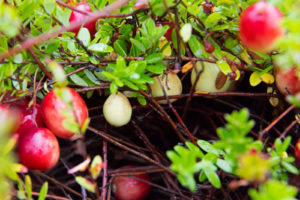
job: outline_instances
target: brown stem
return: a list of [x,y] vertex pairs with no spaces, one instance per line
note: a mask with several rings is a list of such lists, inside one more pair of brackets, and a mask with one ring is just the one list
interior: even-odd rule
[[36,37],[29,38],[29,39],[21,43],[21,45],[16,46],[1,54],[0,55],[0,61],[15,54],[19,53],[24,50],[27,50],[33,46],[39,44],[52,38],[58,35],[63,32],[75,30],[81,27],[83,23],[88,23],[94,21],[95,21],[99,18],[103,17],[110,12],[117,9],[126,4],[129,0],[119,0],[98,11],[94,13],[90,13],[87,17],[80,21],[74,22],[73,22],[68,26],[63,26],[57,30],[53,30],[43,34]]

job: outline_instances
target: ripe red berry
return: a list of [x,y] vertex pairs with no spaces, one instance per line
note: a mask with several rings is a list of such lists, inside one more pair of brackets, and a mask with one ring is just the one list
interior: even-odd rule
[[44,127],[42,119],[41,106],[37,104],[29,107],[25,106],[20,106],[21,114],[21,122],[18,129],[17,129],[16,133],[21,134],[25,133],[30,130],[34,128],[39,128]]
[[[48,128],[58,137],[62,138],[67,139],[71,138],[75,133],[72,132],[63,127],[63,121],[67,119],[66,117],[61,114],[61,110],[62,111],[68,108],[68,105],[61,100],[55,93],[54,91],[50,91],[44,98],[41,105],[43,119]],[[73,117],[75,112],[75,116],[81,127],[85,121],[88,117],[88,110],[86,105],[84,101],[81,97],[77,92],[70,88],[66,88],[69,92],[71,96],[71,100],[73,107],[74,112],[73,113],[72,111]]]
[[14,126],[11,131],[12,131],[13,134],[18,128],[22,120],[22,113],[18,107],[12,106],[8,104],[1,104],[0,107],[0,112],[2,116],[13,118],[14,122]]
[[146,7],[149,0],[137,0],[134,6],[134,9],[138,9]]
[[299,69],[295,67],[287,69],[282,68],[278,67],[275,74],[276,83],[277,87],[282,94],[287,95],[289,94],[294,95],[300,92],[300,79],[299,75],[300,71]]
[[47,170],[53,167],[57,163],[60,154],[59,149],[59,145],[57,140],[55,136],[52,132],[45,128],[35,128],[25,133],[19,138],[18,145],[18,155],[20,162],[24,165],[29,169],[34,170]]
[[[172,41],[172,38],[173,24],[171,23],[166,24],[170,27],[169,28],[165,34],[164,33],[164,37],[169,41]],[[157,26],[156,27],[162,26],[163,25],[159,23],[155,25]]]
[[[85,19],[87,15],[77,12],[73,10],[71,13],[69,20],[70,24],[72,22],[76,22],[81,21]],[[78,10],[83,11],[89,13],[93,12],[92,11],[90,8],[89,4],[85,1],[84,1],[80,3],[75,7]],[[89,23],[83,25],[83,27],[87,28],[92,36],[93,35],[96,33],[95,23],[96,25],[96,20]],[[76,34],[79,32],[80,28],[76,29],[72,31]]]
[[215,49],[211,42],[207,40],[204,42],[205,51],[209,53],[212,53]]
[[203,8],[204,13],[208,15],[212,13],[213,11],[214,5],[211,3],[204,2],[200,4],[204,7]]
[[247,47],[253,50],[257,51],[266,52],[273,49],[276,39],[281,37],[284,33],[283,29],[281,26],[282,15],[278,8],[271,5],[265,1],[261,1],[256,3],[255,3],[248,7],[242,15],[240,21],[239,28],[240,26],[240,38],[243,44]]
[[[112,189],[114,193],[115,196],[120,200],[140,200],[146,197],[150,191],[151,188],[149,184],[145,182],[150,182],[150,179],[148,174],[138,174],[140,175],[126,176],[120,176],[113,178],[112,185]],[[120,169],[136,168],[134,167],[136,166],[125,166],[121,168]]]
[[295,156],[296,160],[300,163],[300,139],[299,139],[296,144],[295,147]]

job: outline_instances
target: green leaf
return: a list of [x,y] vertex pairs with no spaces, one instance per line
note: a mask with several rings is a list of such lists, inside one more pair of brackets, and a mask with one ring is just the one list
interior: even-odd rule
[[42,187],[40,191],[40,193],[38,199],[39,200],[45,200],[46,198],[46,196],[48,192],[48,182],[45,182]]
[[109,53],[113,51],[113,48],[107,45],[108,44],[100,43],[95,43],[97,44],[93,44],[88,47],[88,51],[89,50],[101,53]]
[[93,193],[95,193],[95,185],[91,182],[83,177],[79,176],[75,177],[76,182],[84,188]]
[[217,155],[224,154],[219,150],[218,150],[215,148],[208,142],[204,140],[198,140],[197,143],[200,147],[200,148],[209,153],[213,153]]
[[296,200],[297,190],[297,188],[285,184],[285,183],[275,180],[268,180],[265,184],[261,184],[258,191],[254,189],[250,189],[248,193],[252,200]]
[[31,179],[29,175],[26,175],[25,178],[25,185],[27,196],[27,197],[31,199],[32,197],[32,183]]
[[216,25],[219,21],[220,20],[223,18],[224,18],[221,13],[217,12],[213,12],[215,13],[210,14],[206,19],[204,22],[204,23],[206,27],[206,28],[210,28]]
[[58,62],[52,61],[51,61],[48,65],[54,77],[54,80],[59,83],[59,84],[64,85],[66,81],[65,71],[63,70],[62,66],[57,63]]
[[215,171],[212,170],[208,168],[204,168],[206,169],[203,169],[209,181],[214,187],[219,188],[221,187],[221,183],[219,178]]
[[84,122],[81,128],[81,133],[84,134],[85,133],[90,122],[90,118],[87,118]]
[[192,34],[192,25],[190,23],[186,23],[180,30],[180,34],[184,42],[187,42],[190,38]]
[[299,172],[299,170],[294,166],[290,163],[288,162],[282,161],[282,164],[285,169],[289,172],[293,174],[298,174]]
[[146,60],[148,64],[151,64],[158,63],[163,60],[164,57],[162,53],[156,53],[152,54],[148,56],[147,56],[145,60]]
[[91,39],[90,34],[87,28],[83,27],[82,27],[79,32],[77,36],[79,40],[83,43],[83,45],[87,47],[88,45],[89,47],[90,41]]
[[16,36],[18,34],[21,23],[21,21],[18,15],[17,9],[7,4],[1,3],[4,1],[1,1],[0,4],[0,31],[7,35],[7,36],[12,37]]
[[226,75],[232,72],[230,65],[225,61],[221,60],[220,60],[216,62],[218,63],[217,64],[221,71]]
[[91,81],[97,85],[100,85],[100,82],[99,81],[92,72],[87,69],[85,69],[84,72],[85,74],[89,79]]
[[56,6],[56,1],[54,0],[44,0],[43,3],[43,5],[45,9],[48,14],[52,14]]
[[232,166],[231,168],[230,163],[225,160],[221,159],[218,158],[217,161],[216,165],[221,169],[226,172],[228,173],[232,173],[233,171]]
[[95,156],[92,162],[89,170],[94,180],[96,180],[100,174],[101,172],[102,166],[103,162],[102,164],[102,159],[100,155],[96,155],[98,156]]
[[74,121],[66,119],[65,121],[64,119],[62,124],[64,128],[73,133],[79,133],[80,131],[79,124]]
[[147,65],[146,69],[150,72],[158,74],[161,74],[166,68],[167,67],[162,64],[157,64],[155,65]]
[[204,47],[197,38],[197,36],[193,35],[192,35],[188,42],[188,44],[191,49],[193,53],[196,57],[202,57],[204,52]]
[[23,62],[23,57],[21,53],[17,54],[14,56],[14,63],[15,63],[19,64]]
[[113,45],[114,47],[115,52],[119,55],[124,57],[127,56],[127,51],[125,42],[120,40],[116,40]]
[[71,80],[76,84],[84,86],[88,86],[88,83],[87,85],[86,81],[76,74],[72,74],[70,77]]
[[138,102],[142,105],[145,106],[147,103],[145,96],[142,95],[138,93],[137,98]]
[[135,39],[131,38],[130,39],[131,43],[141,51],[144,52],[146,51],[146,49],[142,43]]

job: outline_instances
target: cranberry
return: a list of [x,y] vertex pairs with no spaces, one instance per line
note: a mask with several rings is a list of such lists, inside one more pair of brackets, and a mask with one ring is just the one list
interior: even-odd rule
[[295,147],[295,156],[296,160],[300,163],[300,139],[299,139],[296,144]]
[[[69,20],[70,23],[75,22],[81,21],[85,19],[86,19],[86,15],[75,11],[73,10],[71,13]],[[88,13],[92,13],[92,9],[91,11],[90,7],[86,1],[84,1],[80,3],[75,7],[78,10],[87,12]],[[96,33],[95,23],[96,25],[96,20],[83,25],[83,27],[87,28],[92,36],[93,35]],[[80,29],[80,28],[76,29],[72,31],[77,35]]]
[[207,3],[205,2],[201,4],[203,7],[203,9],[204,13],[208,15],[212,13],[214,6],[212,3]]
[[43,124],[41,110],[41,106],[37,104],[35,105],[33,105],[28,108],[27,106],[22,106],[20,107],[21,113],[21,123],[19,127],[15,133],[22,134],[34,128],[39,128],[43,127]]
[[205,51],[209,53],[212,53],[215,49],[211,42],[210,42],[206,40],[204,43]]
[[287,69],[282,68],[278,67],[275,74],[276,83],[277,87],[282,94],[286,95],[290,94],[294,95],[300,92],[300,78],[297,74],[300,70],[295,67]]
[[19,138],[18,145],[18,155],[20,162],[24,165],[29,169],[34,170],[47,170],[53,167],[57,163],[60,154],[59,149],[59,145],[57,140],[55,136],[52,132],[45,128],[35,128],[25,133]]
[[[165,34],[164,33],[164,37],[169,41],[172,41],[172,38],[173,24],[171,23],[166,24],[170,27],[169,28]],[[156,27],[162,26],[163,25],[159,23],[155,25],[157,26]]]
[[[48,128],[58,137],[62,138],[67,139],[71,138],[75,133],[72,132],[64,128],[63,123],[64,120],[66,120],[66,117],[61,114],[61,111],[68,108],[68,105],[61,100],[55,93],[54,91],[50,91],[44,98],[41,105],[43,119]],[[75,112],[75,114],[76,118],[80,125],[81,127],[85,121],[88,117],[88,110],[86,105],[84,101],[81,97],[77,92],[70,88],[66,88],[69,92],[71,96],[71,101],[73,105],[74,112],[73,113],[73,117]]]
[[[115,196],[120,200],[140,200],[146,197],[149,193],[151,188],[149,184],[145,182],[150,182],[150,179],[148,174],[138,174],[140,175],[126,176],[120,176],[113,178],[112,185],[113,191]],[[125,166],[120,169],[124,169],[135,168],[135,166]]]
[[253,4],[245,10],[241,17],[239,26],[240,28],[240,38],[243,44],[247,47],[253,50],[257,51],[266,52],[272,49],[276,40],[282,36],[284,32],[281,26],[281,21],[283,17],[280,11],[275,7],[271,5],[265,1],[261,1]]
[[18,107],[12,106],[8,104],[1,104],[0,107],[0,114],[6,117],[9,117],[13,118],[15,124],[14,125],[12,132],[13,134],[16,131],[21,123],[22,119],[22,113]]

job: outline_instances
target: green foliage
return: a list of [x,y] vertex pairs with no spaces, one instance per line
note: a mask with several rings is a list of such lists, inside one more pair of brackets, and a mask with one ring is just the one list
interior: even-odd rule
[[[221,141],[216,141],[213,145],[203,140],[200,140],[196,143],[200,146],[198,147],[189,142],[185,142],[188,148],[178,145],[174,147],[174,151],[167,151],[167,156],[172,162],[170,168],[177,173],[178,179],[182,185],[189,187],[194,192],[196,188],[196,183],[194,179],[194,174],[201,171],[199,178],[201,182],[207,179],[216,187],[220,188],[221,185],[220,180],[216,172],[218,168],[230,173],[234,172],[234,170],[238,163],[238,156],[246,152],[251,147],[260,146],[258,145],[254,145],[251,138],[246,136],[253,126],[254,122],[248,119],[249,113],[247,109],[243,109],[238,112],[236,110],[231,114],[224,115],[228,125],[224,128],[219,128],[217,131]],[[200,148],[207,153],[205,155],[200,149]]]
[[[13,7],[4,3],[2,2],[4,1],[0,1],[0,31],[4,33],[9,37],[13,37],[17,35],[18,34],[21,23],[17,10]],[[0,46],[2,46],[1,44]]]
[[[261,152],[263,146],[260,141],[255,141],[247,135],[254,126],[254,121],[249,119],[249,112],[246,108],[239,111],[234,111],[230,114],[224,115],[227,122],[225,127],[218,128],[217,131],[220,140],[212,143],[202,140],[197,141],[197,146],[189,142],[185,142],[186,148],[180,145],[176,145],[173,150],[167,151],[167,155],[171,162],[170,168],[177,173],[178,180],[182,185],[187,187],[194,192],[197,189],[194,177],[196,173],[200,173],[198,178],[200,182],[207,180],[217,188],[221,187],[220,179],[217,173],[218,169],[222,170],[227,173],[234,174],[248,181],[260,182],[266,180],[270,171],[273,179],[270,179],[270,185],[275,184],[275,187],[281,187],[280,182],[277,183],[275,180],[282,180],[286,181],[287,176],[287,172],[295,174],[299,174],[297,168],[292,165],[294,158],[288,156],[286,152],[291,141],[291,137],[287,137],[283,142],[279,139],[276,139],[274,149],[270,148],[268,150],[270,157]],[[253,199],[263,198],[268,199],[267,197],[271,191],[263,192],[263,190],[270,190],[268,182],[265,186],[262,186],[259,193],[254,190],[250,190],[249,193]],[[284,190],[288,190],[284,184],[283,187]]]
[[220,139],[220,140],[215,143],[216,147],[225,151],[226,153],[226,159],[228,159],[235,168],[237,165],[237,159],[240,154],[246,153],[249,149],[254,148],[260,151],[263,145],[258,141],[254,143],[252,138],[246,136],[253,127],[254,125],[254,121],[249,119],[249,112],[247,109],[243,109],[239,111],[233,111],[232,114],[225,114],[225,118],[227,122],[226,126],[223,129],[222,127],[217,129],[217,133]]
[[269,180],[264,184],[260,185],[259,190],[251,189],[249,190],[249,194],[252,199],[253,200],[296,200],[297,190],[295,187],[289,186],[279,181],[273,180]]
[[116,64],[109,64],[107,67],[107,71],[103,71],[102,73],[107,79],[111,81],[110,90],[113,94],[117,92],[119,87],[122,87],[126,85],[128,87],[134,90],[146,90],[147,88],[145,84],[148,83],[152,83],[153,81],[151,77],[146,73],[148,69],[147,64],[148,63],[156,63],[160,61],[161,56],[159,55],[154,55],[152,58],[145,61],[131,61],[127,67],[126,62],[123,57],[119,56],[117,60]]
[[0,169],[0,197],[4,198],[4,200],[9,199],[10,199],[11,181],[6,177],[10,177],[12,179],[16,180],[17,178],[17,174],[13,171],[12,166],[13,163],[15,158],[12,152],[6,150],[7,146],[6,146],[9,139],[8,138],[14,125],[14,118],[11,116],[7,116],[3,113],[1,113],[0,116],[0,164],[1,162]]
[[295,160],[293,156],[288,156],[287,151],[291,141],[291,136],[289,136],[283,141],[281,141],[278,137],[275,141],[275,145],[274,143],[275,148],[268,148],[268,151],[271,157],[270,160],[273,166],[271,170],[272,176],[273,177],[279,180],[286,181],[287,181],[288,175],[287,177],[287,172],[294,174],[299,174],[299,170],[291,163]]
[[174,147],[174,151],[167,151],[167,155],[168,157],[172,162],[172,163],[170,167],[173,171],[177,173],[177,177],[180,182],[183,186],[189,187],[190,190],[195,191],[196,189],[196,183],[194,179],[194,173],[199,172],[200,168],[201,170],[200,163],[196,160],[204,157],[204,155],[200,149],[193,144],[189,142],[186,142],[186,146],[189,148],[182,147],[184,146],[177,145]]

